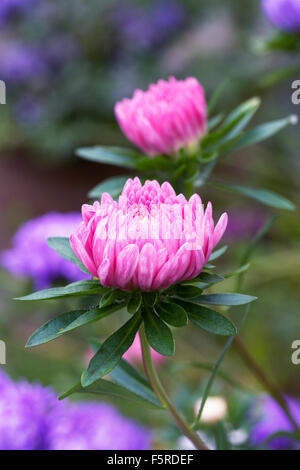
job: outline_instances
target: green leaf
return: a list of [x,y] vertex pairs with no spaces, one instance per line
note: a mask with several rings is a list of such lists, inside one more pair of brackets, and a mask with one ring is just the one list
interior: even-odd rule
[[176,303],[168,302],[161,302],[155,306],[155,310],[161,319],[165,322],[173,326],[177,327],[181,327],[186,326],[188,322],[188,318],[187,314],[183,308]]
[[87,280],[83,281],[78,281],[70,284],[64,287],[60,287],[41,290],[25,296],[14,299],[16,300],[37,301],[40,300],[48,300],[58,298],[76,297],[93,295],[100,294],[104,292],[104,288],[100,285],[98,280]]
[[175,292],[177,296],[184,298],[188,298],[188,299],[197,297],[202,293],[202,289],[193,285],[192,285],[179,284],[175,286]]
[[250,266],[250,263],[248,263],[241,266],[236,270],[233,272],[229,273],[224,276],[226,279],[229,278],[236,276],[238,276],[242,274],[248,270]]
[[143,295],[143,299],[145,304],[149,307],[154,307],[157,302],[158,298],[158,293],[156,292],[144,292]]
[[172,333],[168,326],[160,319],[156,313],[149,308],[145,308],[143,311],[143,318],[145,326],[145,331],[147,339],[151,347],[156,351],[161,354],[166,356],[170,356],[174,355],[175,349],[174,341]]
[[110,375],[117,384],[121,385],[128,390],[133,393],[137,395],[149,404],[158,408],[163,408],[152,391],[149,385],[144,376],[143,376],[127,362],[122,359],[121,360],[117,367],[111,371]]
[[69,261],[73,262],[84,272],[88,274],[90,274],[90,273],[87,269],[77,257],[71,248],[69,238],[65,237],[49,237],[48,239],[47,237],[47,242],[50,248],[54,249],[61,257]]
[[260,104],[259,98],[253,98],[238,106],[235,110],[231,112],[225,120],[221,128],[216,131],[209,134],[203,138],[201,144],[202,148],[206,151],[211,150],[216,147],[216,149],[229,142],[231,146],[237,143],[233,140],[240,135],[257,110]]
[[217,305],[226,306],[234,306],[243,305],[252,302],[257,299],[257,297],[236,293],[218,293],[214,294],[202,295],[192,301],[201,304]]
[[[196,418],[195,422],[193,426],[194,429],[198,429],[198,428],[203,410],[216,376],[219,370],[221,364],[236,335],[236,334],[229,337],[226,342],[218,358],[213,367],[211,374],[204,391],[201,402],[201,405]],[[239,332],[242,325],[248,315],[250,306],[247,305],[244,313],[239,323],[237,328],[237,332]]]
[[[87,387],[83,387],[80,382],[64,393],[58,398],[61,400],[66,398],[75,393],[95,394],[96,395],[112,397],[112,396],[129,400],[140,404],[144,406],[150,406],[156,409],[162,407],[157,400],[153,399],[154,402],[152,404],[152,397],[150,393],[150,399],[142,397],[139,393],[135,393],[130,391],[129,389],[111,381],[103,379],[98,379],[97,381]],[[138,392],[141,390],[136,390]]]
[[207,108],[208,108],[208,113],[210,116],[212,112],[215,108],[224,91],[228,85],[230,80],[227,78],[226,78],[219,84],[209,100]]
[[215,433],[216,450],[232,450],[232,447],[229,439],[227,433],[227,429],[222,421],[218,421],[216,424]]
[[228,246],[226,245],[222,247],[212,253],[209,259],[209,261],[212,261],[217,259],[224,254],[227,250]]
[[289,210],[295,210],[295,205],[287,199],[275,193],[268,190],[262,189],[251,188],[243,186],[226,183],[219,183],[215,183],[222,188],[227,189],[240,194],[247,196],[264,204],[278,209]]
[[224,115],[220,113],[220,114],[217,115],[209,119],[208,124],[208,128],[210,132],[215,128],[222,122]]
[[197,304],[190,302],[186,302],[175,299],[177,303],[185,309],[188,314],[191,321],[204,330],[210,333],[218,335],[227,336],[231,336],[236,334],[236,329],[232,322],[224,316],[219,313],[215,311]]
[[117,290],[111,290],[111,289],[109,290],[103,294],[102,298],[101,296],[99,307],[103,308],[112,304],[115,303],[115,302],[120,294],[121,293]]
[[46,343],[59,337],[65,333],[80,327],[99,320],[121,309],[125,306],[125,303],[121,304],[118,304],[100,309],[98,308],[87,310],[82,310],[65,313],[49,321],[33,333],[27,342],[26,347],[31,347]]
[[276,31],[271,37],[261,40],[257,39],[251,44],[256,53],[260,53],[260,54],[271,51],[278,50],[291,52],[292,51],[294,52],[299,50],[300,42],[300,35],[296,33],[294,34],[280,31]]
[[[256,249],[262,239],[270,229],[274,222],[277,218],[277,215],[273,215],[264,223],[263,227],[262,227],[251,241],[242,257],[240,265],[242,267],[248,264]],[[238,274],[238,279],[236,285],[237,290],[241,290],[242,285],[244,277],[244,273],[243,272]]]
[[107,179],[99,184],[91,190],[89,191],[88,195],[91,199],[92,198],[100,199],[103,193],[106,192],[108,193],[114,198],[118,197],[122,191],[123,187],[130,176],[116,176],[118,177],[114,177]]
[[167,172],[173,170],[174,168],[174,162],[171,160],[163,156],[157,156],[153,158],[145,157],[140,158],[136,163],[136,168],[141,171],[163,171]]
[[132,294],[127,305],[127,309],[129,313],[133,315],[134,314],[139,311],[140,308],[142,303],[142,297],[140,293],[138,292],[133,294]]
[[238,135],[246,126],[252,118],[257,111],[261,103],[261,101],[257,96],[248,100],[240,105],[231,112],[226,119],[224,123],[224,127],[234,124],[233,128],[229,135],[227,135],[227,138],[232,138]]
[[255,127],[242,136],[238,141],[232,150],[235,150],[253,145],[265,140],[271,137],[289,125],[295,123],[295,116],[293,115],[286,118],[267,123],[262,124]]
[[81,158],[99,163],[114,165],[118,166],[131,168],[135,168],[139,155],[130,149],[114,147],[95,146],[93,147],[80,148],[76,150],[76,155]]
[[200,275],[193,279],[186,281],[185,281],[181,284],[186,285],[191,285],[197,287],[197,288],[202,290],[206,288],[211,285],[224,281],[225,277],[214,274],[211,274],[206,272],[202,272]]
[[[111,371],[109,375],[117,384],[122,386],[131,392],[132,392],[153,406],[160,408],[162,408],[162,406],[157,399],[155,395],[151,389],[149,384],[147,380],[141,373],[125,360],[121,359],[117,366]],[[97,352],[101,346],[101,342],[95,339],[89,342],[89,343],[94,352]]]
[[105,341],[90,362],[87,370],[83,373],[81,382],[84,387],[90,385],[100,378],[111,372],[114,367],[118,364],[123,355],[129,348],[132,344],[141,323],[141,315],[137,313],[119,329]]

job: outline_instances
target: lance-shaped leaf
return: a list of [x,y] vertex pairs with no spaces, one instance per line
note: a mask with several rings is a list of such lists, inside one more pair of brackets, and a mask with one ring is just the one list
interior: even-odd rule
[[49,321],[33,333],[27,342],[26,347],[31,347],[43,344],[62,336],[64,333],[69,332],[80,327],[99,320],[121,309],[125,306],[125,303],[121,304],[117,304],[102,308],[98,308],[87,310],[81,310],[65,313]]
[[90,385],[100,378],[111,372],[114,367],[118,364],[123,355],[129,348],[131,346],[142,321],[140,313],[137,313],[118,330],[106,340],[92,359],[87,370],[83,373],[81,382],[84,387]]
[[197,297],[201,294],[202,290],[202,289],[194,285],[186,285],[183,283],[176,285],[174,289],[177,296],[184,298],[188,298],[189,299]]
[[73,251],[70,245],[69,238],[65,237],[51,237],[47,239],[48,246],[58,252],[61,257],[72,262],[76,263],[79,268],[84,272],[88,274],[90,274],[90,273],[87,269],[77,257]]
[[100,183],[89,192],[88,195],[91,198],[95,198],[100,199],[103,193],[106,192],[110,194],[113,198],[115,198],[119,196],[128,178],[131,178],[128,176],[116,176],[118,177],[113,177],[106,180]]
[[172,333],[170,329],[158,316],[152,309],[146,307],[143,310],[143,318],[145,327],[145,331],[147,339],[151,347],[159,353],[166,356],[170,356],[174,355],[175,349],[174,341]]
[[[87,387],[83,387],[80,382],[64,393],[58,398],[61,400],[75,393],[79,393],[92,394],[96,395],[121,398],[129,400],[140,404],[144,406],[149,406],[157,409],[161,409],[162,407],[156,399],[153,393],[150,400],[145,398],[139,393],[131,392],[129,389],[111,381],[104,379],[98,379],[97,381]],[[140,392],[137,389],[136,392]],[[148,391],[151,393],[151,390]]]
[[131,168],[135,168],[139,156],[140,155],[129,149],[113,147],[96,146],[92,147],[80,148],[76,150],[76,155],[84,159],[96,162],[101,163]]
[[142,304],[142,298],[141,293],[137,292],[135,293],[133,293],[129,299],[127,306],[127,309],[130,314],[134,314],[139,311],[140,308]]
[[243,135],[234,146],[232,150],[235,150],[253,145],[265,140],[271,137],[279,132],[289,125],[297,123],[297,116],[293,115],[282,119],[262,124],[255,127]]
[[[155,395],[151,389],[149,384],[147,380],[141,373],[125,360],[121,359],[117,366],[111,371],[109,375],[113,380],[114,382],[123,387],[127,390],[137,395],[146,402],[151,405],[157,407],[162,408],[162,406],[157,399]],[[96,353],[102,345],[100,341],[93,338],[89,343],[94,352]]]
[[217,259],[224,254],[227,250],[228,246],[226,245],[222,247],[212,253],[209,259],[209,261],[212,261]]
[[227,78],[226,78],[222,80],[222,81],[217,87],[216,89],[210,98],[207,106],[209,117],[215,108],[223,93],[228,85],[230,80]]
[[186,281],[185,281],[181,284],[186,285],[191,285],[196,287],[199,289],[204,289],[211,285],[224,281],[224,277],[215,274],[211,274],[206,272],[202,272],[200,275],[193,279]]
[[260,99],[258,97],[254,97],[241,104],[230,113],[224,122],[224,127],[228,127],[233,126],[229,133],[226,135],[226,139],[228,140],[233,138],[240,134],[252,118],[257,111],[261,103]]
[[193,303],[202,304],[216,305],[225,306],[235,306],[247,304],[257,299],[257,297],[236,293],[216,293],[214,294],[202,295],[193,300]]
[[177,303],[185,309],[188,314],[191,321],[204,330],[210,333],[218,335],[227,336],[231,336],[236,334],[236,328],[232,322],[227,318],[219,313],[213,310],[191,302],[187,302],[175,299]]
[[175,303],[169,302],[161,302],[155,306],[155,310],[159,316],[162,320],[170,325],[177,327],[182,327],[187,325],[188,321],[188,317],[186,311],[179,305]]
[[86,280],[84,281],[78,281],[70,284],[66,286],[41,290],[28,295],[23,297],[15,298],[15,300],[37,301],[40,300],[49,300],[58,298],[77,297],[93,295],[104,293],[105,289],[100,285],[98,280]]
[[231,145],[235,145],[237,143],[233,140],[241,135],[242,131],[251,119],[257,110],[260,104],[260,100],[257,98],[253,98],[238,106],[235,110],[230,113],[225,120],[221,128],[211,133],[204,137],[201,143],[202,147],[204,151],[212,150],[214,148],[219,148],[226,143],[231,141]]
[[295,210],[295,205],[290,201],[284,197],[277,194],[271,191],[263,189],[253,188],[227,183],[219,182],[214,185],[243,195],[251,198],[261,203],[278,209],[289,210]]

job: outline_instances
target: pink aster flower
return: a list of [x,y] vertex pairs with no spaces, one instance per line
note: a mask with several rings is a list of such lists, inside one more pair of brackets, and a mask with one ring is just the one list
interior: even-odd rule
[[97,201],[92,205],[82,205],[82,221],[75,234],[70,237],[70,242],[74,251],[93,276],[98,277],[103,286],[121,288],[119,289],[148,291],[164,289],[175,283],[194,278],[199,274],[211,255],[213,249],[222,237],[227,225],[227,213],[223,214],[215,227],[212,216],[212,206],[209,202],[204,212],[200,197],[196,193],[188,200],[181,194],[177,195],[171,185],[166,182],[161,185],[156,181],[147,181],[142,185],[139,178],[127,180],[119,200],[115,202],[107,192],[102,195],[101,204]]
[[147,91],[136,90],[132,99],[124,99],[115,105],[115,113],[120,126],[126,137],[151,157],[160,154],[174,155],[180,149],[184,147],[194,147],[202,136],[206,133],[207,123],[207,113],[205,95],[203,88],[197,80],[191,77],[184,80],[177,80],[172,76],[169,81],[159,80],[157,84],[152,84]]

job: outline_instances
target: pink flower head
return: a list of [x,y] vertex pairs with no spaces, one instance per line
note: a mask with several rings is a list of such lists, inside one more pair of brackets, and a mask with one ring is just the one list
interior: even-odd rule
[[195,145],[200,138],[206,133],[207,121],[207,113],[205,95],[203,88],[197,80],[191,77],[184,80],[177,80],[172,76],[169,81],[159,80],[157,84],[152,84],[146,92],[139,89],[135,91],[132,99],[124,99],[115,105],[115,113],[120,126],[126,137],[151,157],[160,154],[173,155],[181,148]]
[[171,185],[166,182],[161,185],[156,181],[146,181],[143,186],[138,178],[128,179],[118,200],[114,201],[107,192],[102,195],[101,204],[97,201],[92,205],[82,205],[82,220],[74,235],[70,237],[71,246],[78,257],[92,274],[100,279],[101,285],[128,290],[152,291],[166,288],[175,283],[193,278],[199,274],[211,255],[213,249],[222,237],[227,225],[227,213],[223,214],[215,227],[212,217],[212,206],[209,202],[204,212],[200,197],[196,193],[188,200],[181,194],[177,195]]

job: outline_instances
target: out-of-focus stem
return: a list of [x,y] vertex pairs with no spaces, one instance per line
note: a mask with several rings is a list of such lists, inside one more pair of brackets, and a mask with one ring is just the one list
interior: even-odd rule
[[233,343],[233,346],[252,372],[253,374],[279,405],[295,429],[295,430],[299,430],[298,424],[293,417],[291,413],[287,402],[279,387],[271,380],[269,378],[253,357],[246,347],[240,336],[241,335],[237,335]]
[[140,335],[142,350],[143,362],[146,375],[153,390],[162,405],[166,407],[174,421],[183,434],[191,441],[198,450],[209,450],[197,434],[189,425],[170,400],[162,384],[161,383],[153,363],[151,352],[145,333],[143,325],[140,330]]

